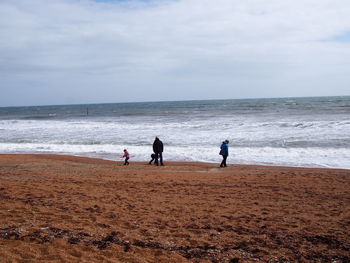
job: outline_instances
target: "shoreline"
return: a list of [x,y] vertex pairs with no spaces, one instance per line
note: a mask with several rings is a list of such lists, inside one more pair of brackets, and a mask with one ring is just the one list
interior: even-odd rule
[[155,167],[142,162],[133,162],[128,166],[123,166],[122,162],[66,155],[26,154],[0,154],[0,256],[5,262],[42,261],[87,262],[180,262],[221,262],[225,263],[276,262],[350,262],[350,239],[348,235],[350,228],[350,171],[342,169],[241,165],[231,165],[226,168],[218,168],[218,164],[190,162],[165,162],[166,166]]
[[[122,159],[114,159],[116,160],[102,158],[79,155],[62,154],[56,153],[0,153],[0,156],[7,156],[5,155],[14,156],[55,156],[68,157],[66,158],[72,157],[83,158],[95,160],[100,160],[107,161],[115,163],[123,163]],[[320,167],[298,166],[285,165],[253,164],[232,163],[228,163],[228,166],[241,166],[262,167],[281,168],[285,168],[318,169],[342,170],[350,171],[350,168],[327,167]],[[196,165],[200,164],[213,165],[220,165],[221,159],[217,162],[213,162],[191,161],[170,161],[164,160],[164,162],[172,165],[177,164],[191,164]],[[131,164],[147,164],[149,161],[134,161],[130,158],[129,160]]]

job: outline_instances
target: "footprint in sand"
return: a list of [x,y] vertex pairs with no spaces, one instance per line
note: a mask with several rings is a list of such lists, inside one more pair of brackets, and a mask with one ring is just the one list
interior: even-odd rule
[[220,172],[223,170],[220,168],[212,168],[210,169],[206,170],[208,171],[204,171],[202,172],[215,173]]

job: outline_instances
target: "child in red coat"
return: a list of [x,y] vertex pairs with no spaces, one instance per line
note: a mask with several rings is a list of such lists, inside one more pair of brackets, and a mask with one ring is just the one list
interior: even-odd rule
[[129,161],[130,156],[127,150],[128,149],[124,149],[124,155],[120,158],[124,158],[125,156],[125,160],[124,165],[129,165],[128,159]]

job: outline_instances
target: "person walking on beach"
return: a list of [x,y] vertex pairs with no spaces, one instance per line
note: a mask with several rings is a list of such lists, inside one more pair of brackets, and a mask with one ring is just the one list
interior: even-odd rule
[[226,161],[229,154],[228,147],[229,142],[230,141],[226,140],[224,141],[223,141],[220,148],[220,153],[218,154],[222,155],[223,159],[220,165],[220,167],[227,167]]
[[164,166],[163,161],[163,159],[162,154],[164,149],[162,141],[157,137],[156,137],[153,144],[153,150],[155,154],[155,165],[159,166],[158,159],[159,158],[161,167],[162,166]]
[[124,165],[129,165],[128,159],[129,161],[130,156],[127,150],[128,149],[124,149],[124,155],[120,158],[125,158]]

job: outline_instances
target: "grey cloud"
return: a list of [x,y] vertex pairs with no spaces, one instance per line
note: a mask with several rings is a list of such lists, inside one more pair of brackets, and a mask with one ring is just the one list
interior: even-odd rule
[[[337,43],[324,40],[350,31],[350,3],[346,0],[267,1],[249,0],[245,1],[231,0],[127,1],[109,1],[105,2],[62,0],[45,1],[41,0],[5,0],[0,3],[0,85],[3,95],[0,99],[0,105],[45,104],[127,101],[151,100],[259,97],[274,96],[349,95],[350,71],[350,55],[348,42]],[[17,98],[17,93],[26,94],[26,102]],[[331,88],[329,78],[334,82]]]

